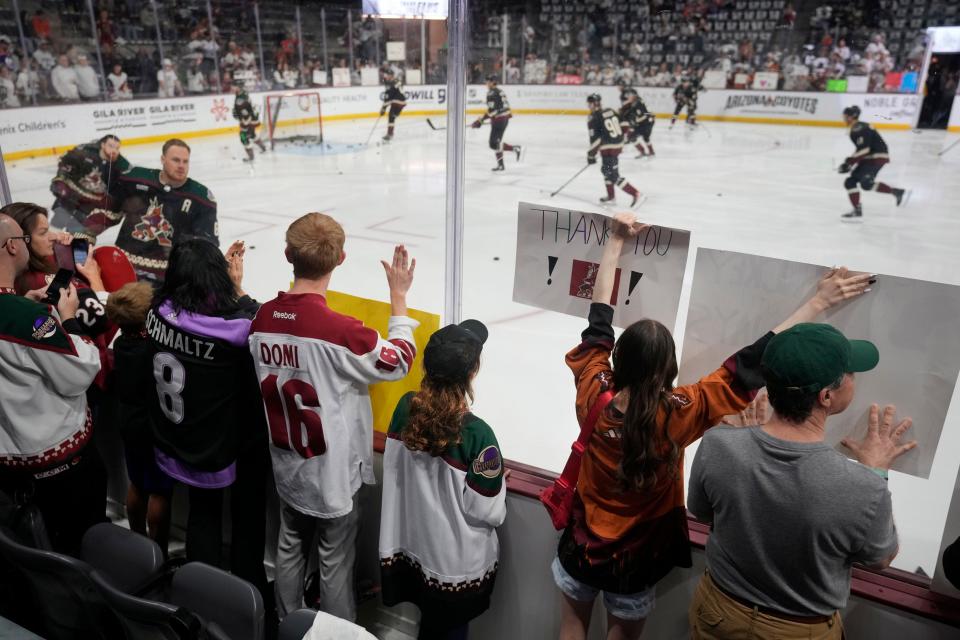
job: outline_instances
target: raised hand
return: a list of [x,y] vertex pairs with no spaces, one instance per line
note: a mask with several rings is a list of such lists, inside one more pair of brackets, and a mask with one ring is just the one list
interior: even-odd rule
[[77,272],[81,274],[86,280],[93,291],[99,292],[106,291],[102,279],[99,265],[90,252],[85,263],[75,265]]
[[821,310],[825,310],[836,305],[860,296],[870,291],[870,286],[876,282],[876,274],[850,272],[847,268],[840,266],[832,269],[825,274],[818,283],[815,298]]
[[878,404],[872,404],[869,411],[868,428],[866,436],[860,442],[848,437],[842,440],[841,444],[849,449],[860,463],[872,468],[889,469],[898,457],[915,448],[917,444],[914,439],[901,445],[900,441],[905,432],[912,426],[912,419],[907,417],[894,426],[896,411],[895,405],[886,405],[881,416]]
[[228,264],[228,273],[235,287],[238,296],[243,296],[242,282],[244,273],[244,267],[245,245],[243,241],[239,240],[233,242],[224,254]]
[[770,417],[768,397],[764,388],[745,409],[738,414],[726,416],[720,422],[730,426],[740,427],[759,426],[766,424]]
[[613,231],[616,236],[625,239],[634,238],[651,225],[649,225],[638,222],[634,214],[627,212],[614,214],[613,221]]

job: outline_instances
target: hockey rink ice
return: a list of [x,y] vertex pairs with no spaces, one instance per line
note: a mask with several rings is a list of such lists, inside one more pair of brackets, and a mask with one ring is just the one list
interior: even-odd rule
[[[898,209],[892,196],[872,192],[863,194],[864,223],[843,224],[838,215],[851,209],[836,166],[854,150],[845,129],[705,122],[697,131],[679,122],[672,131],[661,117],[653,130],[654,160],[635,159],[632,146],[621,155],[620,172],[649,198],[636,212],[641,221],[691,230],[692,244],[675,335],[680,355],[695,247],[710,247],[960,285],[960,147],[937,157],[957,136],[943,132],[881,131],[890,148],[891,162],[878,175],[878,180],[913,190],[910,199]],[[192,139],[191,177],[210,187],[218,200],[221,247],[239,238],[247,242],[245,291],[263,302],[287,287],[293,275],[283,256],[284,232],[290,221],[309,211],[324,211],[341,221],[347,233],[347,261],[334,274],[331,289],[386,301],[387,289],[379,259],[388,259],[395,243],[404,243],[417,260],[416,278],[408,300],[411,307],[442,314],[443,286],[446,132],[430,130],[423,117],[399,117],[395,140],[384,147],[375,143],[387,128],[382,120],[369,147],[363,147],[373,119],[326,123],[324,147],[283,147],[258,157],[253,167],[241,162],[243,150],[235,135]],[[578,430],[574,415],[574,387],[562,356],[577,343],[586,320],[512,303],[518,201],[549,204],[588,211],[614,213],[597,202],[604,192],[599,164],[589,168],[556,198],[547,196],[584,165],[588,140],[584,116],[517,116],[511,121],[504,142],[524,145],[523,162],[506,153],[506,173],[490,173],[496,161],[487,144],[488,127],[466,130],[466,210],[463,314],[486,322],[491,331],[477,383],[475,412],[493,426],[506,458],[559,472]],[[932,574],[960,455],[960,410],[956,390],[929,480],[891,472],[890,482],[902,548],[895,567]],[[50,206],[49,182],[56,170],[55,156],[7,163],[14,198]],[[134,164],[159,167],[160,145],[125,146],[122,152]],[[116,234],[111,229],[101,242],[110,242]],[[621,207],[630,200],[618,189]],[[695,449],[687,450],[688,470]],[[770,318],[771,328],[783,318]]]

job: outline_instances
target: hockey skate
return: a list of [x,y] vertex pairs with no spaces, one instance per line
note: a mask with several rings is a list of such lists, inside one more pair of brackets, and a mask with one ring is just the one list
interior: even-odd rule
[[390,134],[388,134],[382,137],[382,141],[386,143],[391,141],[393,138],[394,137]]
[[615,196],[611,195],[612,196],[606,196],[599,198],[599,202],[604,204],[609,203],[617,201],[616,200]]
[[896,200],[896,204],[898,207],[904,202],[909,199],[910,191],[905,189],[894,189],[893,194]]
[[629,208],[632,209],[638,208],[644,204],[647,200],[647,196],[638,192],[637,194],[632,197],[631,205],[630,203]]
[[491,171],[496,172],[506,171],[505,170],[505,166],[504,164],[501,160],[496,166],[491,169]]
[[844,222],[862,222],[863,219],[862,208],[858,203],[851,211],[841,215],[841,220]]
[[518,162],[521,161],[522,151],[522,146],[518,145],[514,145],[513,151],[514,151],[516,155],[516,159]]

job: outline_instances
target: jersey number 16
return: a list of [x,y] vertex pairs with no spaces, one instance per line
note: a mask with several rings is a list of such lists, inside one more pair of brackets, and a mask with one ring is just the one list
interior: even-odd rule
[[293,449],[306,459],[325,453],[326,447],[321,419],[316,410],[320,406],[316,390],[306,381],[293,378],[278,386],[278,375],[270,374],[261,383],[261,391],[266,410],[271,439],[275,447],[287,450]]

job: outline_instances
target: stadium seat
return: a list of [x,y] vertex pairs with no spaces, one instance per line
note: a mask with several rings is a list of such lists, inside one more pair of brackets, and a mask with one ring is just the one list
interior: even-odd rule
[[313,609],[301,609],[291,613],[280,623],[277,640],[302,640],[312,626],[317,614]]
[[24,589],[29,590],[32,605],[38,609],[43,627],[35,630],[49,640],[112,640],[125,637],[116,619],[90,576],[92,569],[80,560],[50,551],[34,549],[21,544],[14,539],[9,529],[0,527],[0,553],[21,575]]
[[168,604],[139,598],[124,592],[116,587],[102,575],[95,571],[90,576],[104,600],[116,617],[123,631],[125,640],[192,640],[198,638],[221,638],[219,633],[210,634],[204,628],[203,622],[195,615],[183,608]]
[[160,572],[164,559],[159,546],[151,539],[110,523],[102,523],[89,528],[82,541],[81,553],[83,560],[100,572],[112,587],[126,594],[135,594],[149,581]]
[[172,604],[187,608],[208,622],[214,623],[232,640],[262,640],[265,632],[265,610],[261,595],[255,587],[246,581],[221,570],[199,562],[191,562],[180,568],[173,577],[170,598]]

